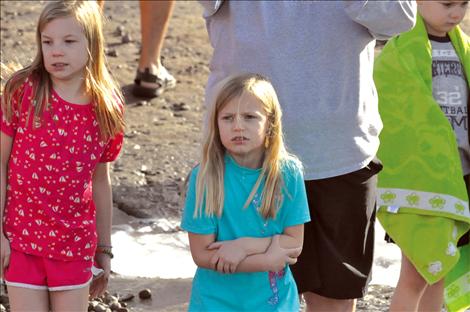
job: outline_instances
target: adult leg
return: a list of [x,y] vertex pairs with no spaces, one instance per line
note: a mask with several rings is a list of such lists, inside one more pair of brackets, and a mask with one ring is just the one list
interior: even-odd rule
[[[161,62],[161,52],[164,40],[168,27],[170,19],[174,6],[175,0],[166,0],[164,1],[139,1],[140,9],[141,31],[141,50],[138,69],[142,73],[147,67],[150,73],[158,75],[163,72],[167,73]],[[101,9],[103,9],[105,1],[103,0],[97,0]]]
[[140,1],[141,21],[141,49],[138,68],[134,86],[132,92],[135,96],[152,98],[161,94],[166,90],[175,87],[176,83],[176,79],[168,72],[161,62],[161,50],[171,14],[174,6],[174,0],[166,1]]
[[402,255],[400,276],[395,290],[390,307],[391,312],[417,311],[419,303],[423,295],[425,290],[428,285],[422,276],[417,271],[413,265],[403,253]]
[[312,292],[304,292],[303,295],[307,307],[306,310],[307,312],[320,311],[329,311],[346,312],[355,311],[356,299],[335,299],[321,296]]
[[[11,286],[7,286],[8,292],[9,302],[11,311],[24,312],[49,312],[49,300],[48,293],[47,289],[32,289],[21,287]],[[27,298],[27,300],[24,299]]]
[[139,61],[138,70],[143,72],[145,68],[149,68],[151,74],[157,74],[161,71],[163,67],[161,63],[161,51],[171,15],[174,7],[174,0],[170,0],[166,1],[140,1],[141,37],[141,52]]
[[80,312],[87,311],[88,305],[89,286],[76,289],[59,291],[51,291],[50,293],[51,311],[54,312],[68,311],[73,312]]
[[425,290],[423,295],[419,303],[418,311],[441,312],[444,300],[444,293],[445,283],[443,278],[442,280],[432,285],[428,285]]

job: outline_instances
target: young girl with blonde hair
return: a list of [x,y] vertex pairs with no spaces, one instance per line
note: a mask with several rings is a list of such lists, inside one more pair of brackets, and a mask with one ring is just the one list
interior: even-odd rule
[[93,296],[101,294],[106,287],[110,272],[112,195],[109,173],[109,162],[116,160],[122,145],[124,124],[122,111],[123,97],[106,66],[100,9],[94,1],[55,1],[47,4],[40,15],[36,36],[38,47],[37,55],[30,65],[18,71],[6,82],[1,103],[1,195],[0,213],[3,221],[0,228],[1,252],[0,270],[6,283],[12,311],[86,311],[94,258],[104,272],[93,286],[91,292]]
[[275,92],[270,82],[260,75],[252,74],[244,74],[230,77],[221,82],[219,91],[215,101],[209,108],[208,119],[200,163],[191,173],[182,222],[182,227],[188,232],[192,256],[198,267],[193,283],[189,311],[208,311],[247,310],[251,311],[270,310],[295,311],[299,309],[299,300],[296,286],[288,265],[295,263],[303,244],[303,223],[310,221],[300,162],[287,152],[283,143],[280,106]]

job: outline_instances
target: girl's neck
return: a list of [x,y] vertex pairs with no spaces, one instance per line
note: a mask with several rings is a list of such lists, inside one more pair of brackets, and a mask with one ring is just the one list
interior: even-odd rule
[[53,88],[58,94],[61,98],[68,102],[76,104],[86,104],[90,103],[91,99],[91,95],[86,91],[85,84],[83,80],[78,81],[52,81]]
[[246,155],[238,155],[227,152],[238,165],[244,167],[252,169],[258,169],[262,167],[264,156],[264,154],[260,155],[251,155],[247,157]]

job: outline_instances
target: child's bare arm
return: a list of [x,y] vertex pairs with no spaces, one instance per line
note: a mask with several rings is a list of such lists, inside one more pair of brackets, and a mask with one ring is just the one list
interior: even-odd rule
[[215,241],[215,234],[211,234],[207,235],[199,234],[188,232],[188,236],[190,245],[190,249],[193,260],[198,267],[209,269],[214,269],[214,265],[210,261],[213,256],[217,250],[209,250],[208,246]]
[[[271,243],[272,237],[257,238],[253,237],[242,237],[235,240],[229,241],[225,241],[215,242],[209,245],[208,249],[218,249],[220,250],[223,245],[231,245],[235,244],[239,245],[243,247],[247,255],[251,255],[258,254],[266,252]],[[280,246],[283,248],[293,248],[302,247],[303,241],[303,225],[296,225],[284,229],[284,233],[280,237]]]
[[217,249],[210,259],[210,268],[218,271],[222,273],[233,273],[237,271],[250,272],[272,270],[280,266],[284,266],[287,262],[292,263],[300,254],[303,242],[303,224],[284,228],[284,233],[278,236],[277,241],[273,244],[273,237],[258,238],[248,237],[244,237],[233,240],[216,242],[209,244],[207,248],[212,250]]
[[[111,183],[109,173],[109,163],[99,163],[97,166],[93,175],[92,185],[93,189],[93,198],[96,208],[96,226],[98,237],[98,246],[111,246],[112,205],[112,198]],[[91,288],[91,293],[92,297],[98,296],[103,293],[107,286],[107,281],[109,277],[111,268],[110,257],[108,254],[98,253],[96,255],[96,259],[98,263],[105,272],[102,278],[98,279]]]
[[[236,270],[238,272],[247,272],[258,271],[258,262],[261,261],[263,265],[261,271],[278,271],[284,267],[286,263],[291,264],[295,263],[302,250],[304,228],[303,224],[287,227],[286,227],[282,235],[277,235],[267,239],[271,240],[265,252],[252,255],[244,259],[238,266]],[[265,242],[266,238],[245,238],[252,247],[259,244],[260,247]]]
[[286,264],[293,264],[297,262],[297,258],[300,254],[301,250],[301,247],[289,248],[282,248],[280,245],[280,235],[275,235],[272,239],[270,245],[268,249],[265,253],[261,254],[257,254],[250,256],[246,257],[236,268],[235,272],[249,272],[270,271],[277,272],[285,268]]
[[92,185],[93,189],[93,198],[96,208],[96,225],[98,237],[98,244],[110,246],[111,244],[111,234],[112,212],[112,201],[111,182],[109,174],[109,163],[99,163],[97,166],[93,175]]
[[[189,232],[188,234],[189,238],[191,253],[194,261],[198,267],[214,270],[218,270],[222,273],[234,273],[239,263],[247,256],[241,247],[235,243],[235,240],[229,241],[233,244],[229,244],[222,246],[228,248],[225,254],[226,257],[217,257],[218,249],[209,249],[209,246],[215,241],[215,234],[207,235],[202,235]],[[264,254],[256,255],[246,264],[247,272],[265,271],[269,270],[265,264],[266,262]]]
[[0,132],[0,177],[0,242],[0,276],[2,276],[1,270],[7,266],[9,262],[9,256],[10,252],[9,243],[3,232],[3,216],[6,199],[7,176],[8,164],[11,152],[13,142],[13,138],[9,136],[2,132]]

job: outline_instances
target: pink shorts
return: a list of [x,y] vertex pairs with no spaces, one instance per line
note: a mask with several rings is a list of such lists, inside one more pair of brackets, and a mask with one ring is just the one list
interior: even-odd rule
[[9,286],[21,287],[33,289],[46,289],[50,291],[58,291],[75,289],[88,286],[92,279],[92,261],[65,261],[48,259],[38,256],[23,253],[12,249],[11,252],[9,266],[6,268],[4,276],[5,283]]

